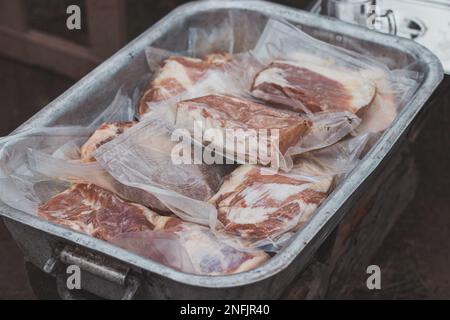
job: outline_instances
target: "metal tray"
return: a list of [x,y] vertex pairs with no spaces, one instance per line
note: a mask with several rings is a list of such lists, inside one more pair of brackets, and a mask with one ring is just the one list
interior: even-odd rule
[[[149,45],[165,46],[171,34],[181,27],[199,23],[205,14],[225,15],[228,9],[243,10],[255,16],[255,23],[265,22],[261,15],[274,15],[282,17],[299,26],[306,32],[319,39],[346,48],[356,50],[362,49],[391,66],[400,68],[411,64],[423,77],[419,90],[398,116],[391,128],[386,131],[362,162],[334,192],[320,208],[314,217],[301,232],[296,235],[292,243],[262,266],[249,272],[235,275],[212,277],[186,274],[151,261],[86,235],[75,232],[0,204],[0,214],[4,216],[8,228],[23,251],[26,259],[43,270],[55,273],[57,261],[61,260],[66,263],[84,261],[86,268],[97,280],[87,284],[88,290],[106,298],[118,298],[124,294],[129,298],[135,292],[137,278],[141,288],[140,293],[142,298],[197,298],[201,299],[222,298],[277,298],[302,271],[317,250],[345,215],[359,194],[364,193],[363,182],[371,176],[383,160],[404,137],[405,133],[442,79],[443,73],[441,63],[430,51],[414,42],[389,36],[306,12],[263,1],[204,1],[187,4],[178,8],[96,69],[18,129],[21,130],[31,126],[63,124],[71,124],[77,111],[87,112],[91,106],[110,101],[121,84],[114,79],[135,79],[142,76],[145,70],[144,48]],[[75,253],[69,248],[60,249],[68,244],[73,244],[97,256],[106,257],[104,262]],[[127,267],[126,271],[111,271],[113,265],[109,258]],[[111,285],[119,286],[119,290],[111,290]]]

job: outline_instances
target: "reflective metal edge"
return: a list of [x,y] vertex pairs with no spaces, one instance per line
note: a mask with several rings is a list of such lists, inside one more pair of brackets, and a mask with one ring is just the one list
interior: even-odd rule
[[411,123],[422,107],[443,78],[443,71],[441,63],[429,50],[418,44],[408,40],[393,37],[323,17],[319,17],[311,13],[263,1],[237,1],[205,1],[189,3],[179,7],[85,77],[15,131],[22,130],[30,126],[45,125],[51,118],[58,117],[63,111],[61,103],[66,99],[72,99],[85,88],[93,85],[99,74],[116,71],[119,65],[127,62],[128,54],[142,50],[143,38],[154,40],[172,25],[192,15],[203,13],[216,9],[243,9],[282,17],[292,22],[320,28],[337,34],[350,35],[354,38],[369,39],[377,43],[384,43],[420,58],[429,68],[418,91],[400,114],[391,128],[386,131],[362,162],[332,194],[320,208],[317,213],[304,229],[295,236],[292,243],[262,266],[251,271],[235,275],[210,277],[186,274],[131,253],[89,236],[75,232],[11,208],[0,203],[0,214],[15,221],[43,231],[48,234],[62,238],[100,253],[108,255],[134,266],[187,285],[211,288],[225,288],[243,286],[267,279],[285,269],[296,258],[302,258],[304,264],[326,238],[343,216],[343,212],[337,212],[363,182],[374,171]]

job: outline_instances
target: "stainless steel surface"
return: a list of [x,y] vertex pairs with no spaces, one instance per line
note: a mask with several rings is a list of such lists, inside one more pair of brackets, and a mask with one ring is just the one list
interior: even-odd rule
[[339,19],[343,21],[360,25],[372,29],[382,31],[386,30],[387,33],[396,35],[396,27],[395,18],[392,11],[381,12],[377,9],[376,0],[324,0],[322,3],[322,14]]
[[[304,31],[320,39],[345,48],[361,50],[395,68],[411,65],[422,75],[423,79],[418,91],[402,111],[391,128],[387,130],[366,157],[320,208],[309,224],[295,236],[293,242],[260,268],[238,275],[210,277],[185,274],[136,255],[89,236],[72,231],[0,204],[0,212],[6,219],[6,225],[30,262],[42,269],[60,243],[72,243],[87,248],[92,252],[113,257],[121,261],[141,277],[143,293],[145,297],[165,299],[170,298],[277,298],[308,263],[313,255],[345,215],[357,197],[364,192],[364,181],[368,179],[386,157],[403,138],[411,124],[442,79],[442,67],[438,59],[425,48],[413,42],[371,31],[367,29],[275,4],[258,1],[239,1],[206,1],[187,4],[177,9],[99,67],[17,130],[31,126],[67,123],[68,115],[75,113],[81,108],[85,110],[101,102],[110,101],[121,84],[113,80],[120,78],[139,79],[145,72],[144,48],[152,44],[163,45],[170,35],[191,24],[200,22],[205,14],[225,15],[228,9],[246,10],[250,14],[263,14],[280,16],[302,27]],[[96,290],[101,291],[103,296],[108,297],[107,289],[97,285]]]
[[[130,274],[130,268],[125,265],[114,260],[97,255],[89,251],[83,250],[79,247],[75,247],[68,245],[61,250],[55,250],[55,254],[45,264],[43,270],[47,273],[56,276],[57,289],[61,297],[68,300],[76,300],[80,299],[75,291],[71,291],[67,288],[66,279],[65,268],[59,268],[62,262],[61,266],[68,266],[75,265],[79,267],[84,276],[88,273],[120,286],[125,287],[125,291],[121,300],[132,300],[140,286],[140,281]],[[85,286],[90,287],[86,283]]]
[[398,35],[404,37],[412,39],[425,46],[435,53],[441,61],[447,74],[450,74],[450,1],[403,0],[378,0],[380,7],[392,9],[396,17],[398,28]]
[[77,265],[83,270],[95,275],[101,276],[107,280],[121,285],[125,285],[128,274],[130,270],[129,268],[115,262],[102,259],[98,256],[88,252],[83,252],[78,248],[66,246],[59,255],[60,261],[67,265]]
[[[435,53],[441,61],[443,65],[445,73],[450,75],[450,0],[377,0],[377,4],[380,10],[385,12],[391,10],[395,18],[397,31],[397,35],[405,38],[412,39],[425,46]],[[319,0],[313,2],[310,7],[310,11],[315,13],[330,16],[334,16],[326,11],[327,0]]]

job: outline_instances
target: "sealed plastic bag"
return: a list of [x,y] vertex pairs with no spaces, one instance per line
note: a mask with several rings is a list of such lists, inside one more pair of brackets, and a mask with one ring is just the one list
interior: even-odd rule
[[159,226],[155,231],[136,233],[127,233],[120,235],[111,241],[113,244],[145,257],[148,257],[187,273],[202,275],[226,275],[239,273],[251,270],[259,266],[269,258],[267,254],[261,251],[247,252],[240,251],[227,245],[219,240],[207,227],[185,222],[175,218],[164,219],[164,224],[154,224]]
[[288,173],[273,172],[269,169],[256,166],[242,166],[235,170],[225,181],[218,193],[209,201],[217,207],[217,220],[213,221],[212,229],[220,236],[224,236],[223,240],[237,248],[250,250],[263,247],[267,250],[279,250],[282,243],[288,240],[289,236],[307,223],[320,205],[326,198],[340,178],[354,168],[360,157],[367,141],[367,135],[349,139],[329,147],[303,154],[295,160],[294,168]]
[[[417,80],[409,73],[393,72],[379,63],[342,49],[327,44],[312,38],[293,26],[286,23],[270,19],[255,48],[252,52],[254,58],[266,67],[255,75],[251,90],[253,95],[277,107],[302,112],[311,113],[327,111],[348,111],[359,115],[364,114],[361,132],[376,132],[386,129],[395,116],[397,112],[412,94],[417,87]],[[384,113],[380,117],[380,110]]]
[[289,148],[297,144],[308,131],[311,125],[309,121],[301,116],[267,107],[251,100],[229,95],[221,95],[215,94],[177,103],[177,109],[175,125],[178,129],[187,129],[197,142],[206,144],[218,154],[242,164],[254,164],[269,165],[274,168],[290,169],[289,160],[284,156]]
[[[232,56],[224,54],[211,54],[202,59],[194,58],[183,56],[170,56],[163,60],[163,64],[156,73],[146,92],[144,94],[139,105],[139,116],[142,117],[151,110],[153,104],[170,99],[184,93],[187,90],[191,88],[201,80],[209,71],[220,70],[224,64],[228,63]],[[160,53],[158,49],[154,48],[147,48],[147,56],[154,56],[154,53]]]
[[215,228],[218,232],[250,242],[254,248],[275,243],[277,238],[309,220],[311,216],[317,208],[326,198],[332,186],[333,176],[313,177],[291,172],[271,174],[265,171],[270,169],[253,166],[242,166],[231,174],[217,194],[210,201],[216,205],[218,210],[217,221]]
[[112,193],[95,185],[79,184],[75,184],[69,189],[53,197],[47,202],[39,206],[38,211],[39,216],[47,220],[90,235],[103,240],[108,241],[123,233],[132,232],[139,232],[153,230],[155,226],[146,218],[154,213],[142,206],[124,201]]
[[309,130],[295,146],[289,148],[288,152],[290,156],[296,156],[307,152],[324,148],[339,142],[347,136],[355,132],[355,130],[361,125],[361,119],[352,113],[344,111],[346,112],[324,112],[313,114],[308,116],[309,121],[311,122],[311,126]]
[[[235,54],[252,47],[256,40],[254,35],[259,33],[261,27],[242,12],[230,10],[227,15],[218,20],[212,28],[205,29],[199,26],[192,26],[187,33],[186,46],[177,52],[165,50],[161,48],[150,47],[146,49],[146,56],[150,70],[153,74],[153,78],[142,98],[139,107],[139,113],[141,117],[151,110],[151,105],[177,96],[191,88],[204,78],[209,71],[222,71],[233,58]],[[247,32],[243,33],[238,30],[245,26]]]
[[[102,123],[114,121],[129,121],[134,118],[135,102],[120,90],[111,104],[107,107],[94,119],[89,121],[88,125],[84,127],[68,126],[42,127],[43,128],[29,127],[24,130],[19,131],[10,136],[0,139],[0,184],[2,191],[0,197],[2,201],[12,207],[30,214],[36,214],[37,207],[43,202],[47,201],[50,197],[66,188],[70,180],[66,177],[85,177],[90,178],[82,181],[94,183],[97,177],[101,177],[101,181],[112,183],[112,180],[104,179],[104,170],[97,166],[83,166],[79,163],[70,162],[71,160],[79,159],[81,146]],[[47,168],[48,172],[38,170],[37,165],[42,165]],[[39,154],[39,159],[32,157]]]
[[119,182],[127,186],[138,188],[154,195],[168,208],[185,220],[202,224],[208,224],[210,215],[215,213],[215,208],[206,202],[218,189],[222,183],[223,177],[229,169],[228,166],[214,165],[206,165],[194,154],[190,143],[172,141],[173,130],[170,125],[159,119],[147,117],[123,135],[98,149],[95,156],[100,165]]

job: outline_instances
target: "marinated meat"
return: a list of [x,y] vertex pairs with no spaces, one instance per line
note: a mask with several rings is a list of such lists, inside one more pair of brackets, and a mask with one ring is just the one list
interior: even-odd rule
[[90,138],[83,146],[81,149],[81,158],[82,162],[87,163],[95,162],[96,160],[93,154],[99,147],[111,141],[118,136],[124,133],[128,129],[137,123],[135,122],[113,122],[103,124]]
[[52,222],[66,226],[74,230],[82,232],[103,240],[107,241],[123,233],[148,231],[154,229],[154,225],[150,222],[151,216],[156,214],[141,205],[126,202],[121,199],[112,193],[106,190],[91,184],[76,184],[68,190],[56,196],[38,208],[38,215]]
[[[237,150],[243,150],[248,153],[252,151],[270,150],[274,147],[282,154],[286,152],[288,148],[296,144],[304,133],[308,130],[311,125],[309,121],[296,114],[271,108],[255,102],[234,96],[215,94],[180,102],[177,106],[176,126],[179,128],[184,128],[193,132],[196,124],[201,124],[204,132],[210,129],[229,130],[227,129],[243,130],[242,134],[236,138],[244,137],[248,137],[250,141],[254,138],[258,144],[252,145],[248,145],[243,148],[236,147]],[[279,136],[277,140],[278,146],[273,146],[272,147],[271,130],[278,130]],[[213,139],[212,143],[223,144],[223,139]],[[230,145],[225,141],[225,145],[218,146],[226,148]],[[245,143],[247,142],[239,139],[237,143]],[[263,136],[260,132],[266,132],[268,136]],[[226,133],[221,132],[222,136],[225,137]]]
[[[155,235],[151,233],[136,234],[127,236],[126,234],[113,241],[116,244],[129,250],[150,258],[156,258],[165,262],[171,266],[180,268],[183,271],[203,275],[221,275],[234,274],[248,271],[257,267],[267,260],[270,257],[262,251],[243,252],[233,248],[223,243],[211,232],[209,228],[194,224],[185,222],[177,218],[158,216],[152,216],[151,222],[155,227],[155,231],[161,231]],[[155,252],[155,247],[158,247],[158,240],[166,252]],[[189,263],[182,263],[181,259],[184,254]],[[174,252],[178,252],[177,256],[169,258],[167,257]],[[164,256],[161,260],[161,255]],[[181,266],[188,266],[184,268]]]
[[370,105],[376,94],[376,86],[370,81],[349,70],[345,70],[330,66],[322,66],[310,63],[297,61],[293,62],[289,61],[274,61],[272,64],[263,70],[256,76],[251,90],[253,95],[258,98],[281,108],[288,109],[297,112],[346,111],[356,113],[363,108]]
[[239,236],[244,239],[255,241],[276,237],[286,232],[292,231],[307,222],[318,207],[325,199],[331,187],[333,178],[327,176],[311,179],[294,173],[284,174],[279,174],[264,172],[264,168],[252,166],[242,166],[233,172],[216,195],[210,201],[218,208],[218,229],[230,235]]
[[186,90],[190,88],[196,83],[210,70],[220,68],[231,59],[229,55],[225,54],[209,54],[205,59],[201,59],[179,56],[170,57],[165,60],[161,68],[140,101],[139,110],[140,117],[149,111],[147,103],[154,102],[159,102],[165,100],[182,93]]

